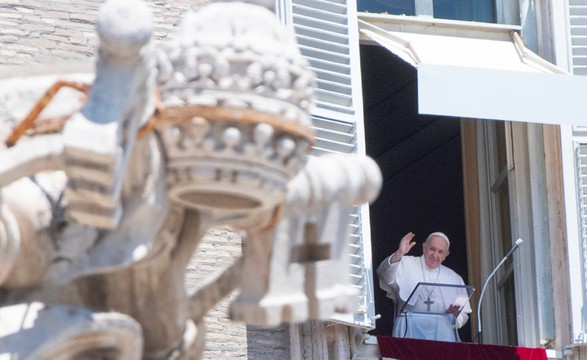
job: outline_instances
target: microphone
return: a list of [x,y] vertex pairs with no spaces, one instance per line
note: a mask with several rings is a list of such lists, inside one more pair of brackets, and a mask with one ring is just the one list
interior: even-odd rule
[[500,267],[504,264],[508,257],[510,257],[519,247],[523,243],[523,239],[517,239],[516,241],[510,250],[498,264],[491,273],[486,280],[484,284],[480,295],[478,304],[477,309],[478,331],[477,337],[479,345],[483,343],[482,337],[481,320],[481,306],[483,297],[487,286],[490,280],[495,274]]
[[[505,255],[504,259],[507,258],[513,254],[519,247],[523,242],[523,240],[521,239],[517,239],[515,243],[507,254]],[[498,266],[499,268],[499,265]]]

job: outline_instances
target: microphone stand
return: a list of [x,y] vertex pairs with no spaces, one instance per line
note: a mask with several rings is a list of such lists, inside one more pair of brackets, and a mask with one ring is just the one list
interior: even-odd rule
[[483,343],[482,337],[481,314],[481,310],[482,300],[488,284],[490,280],[495,274],[498,269],[505,263],[506,259],[512,255],[518,248],[522,244],[523,240],[522,239],[518,239],[510,250],[499,263],[494,269],[485,282],[480,295],[477,310],[478,331],[477,335],[478,345]]

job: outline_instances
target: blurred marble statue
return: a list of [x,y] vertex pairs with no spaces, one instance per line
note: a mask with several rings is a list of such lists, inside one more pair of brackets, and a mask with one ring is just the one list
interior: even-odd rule
[[[251,2],[214,2],[186,16],[174,38],[156,48],[152,40],[152,16],[147,6],[137,0],[106,2],[96,20],[99,44],[95,73],[75,78],[58,77],[20,123],[13,125],[0,152],[0,359],[198,359],[205,345],[203,315],[235,288],[241,293],[231,306],[231,319],[261,326],[275,326],[284,322],[326,319],[336,312],[354,312],[357,298],[349,284],[346,252],[348,215],[352,206],[374,201],[382,184],[379,169],[371,159],[361,156],[339,156],[307,157],[314,138],[309,112],[313,99],[314,78],[300,54],[294,38],[267,7]],[[243,256],[229,267],[205,281],[192,293],[185,292],[184,272],[206,230],[215,225],[229,225],[243,232]],[[69,89],[62,116],[45,124],[34,123],[39,113],[63,87]],[[35,79],[21,78],[14,98],[27,96],[26,88],[36,86]]]

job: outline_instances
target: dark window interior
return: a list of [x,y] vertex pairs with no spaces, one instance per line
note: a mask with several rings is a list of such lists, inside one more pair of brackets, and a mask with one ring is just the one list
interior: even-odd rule
[[386,13],[396,15],[415,15],[415,4],[413,0],[358,0],[357,7],[358,11],[362,12],[379,13]]
[[[496,23],[495,0],[433,0],[433,6],[434,18],[445,19]],[[407,15],[412,16],[416,15],[415,8],[415,0],[358,0],[357,5],[358,11],[373,13],[386,13],[396,15]]]

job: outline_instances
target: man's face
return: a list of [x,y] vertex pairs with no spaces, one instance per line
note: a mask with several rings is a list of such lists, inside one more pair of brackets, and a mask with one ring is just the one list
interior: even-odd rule
[[435,269],[439,267],[449,254],[448,245],[446,241],[442,237],[438,236],[434,236],[427,240],[423,245],[423,250],[425,262],[428,268]]

